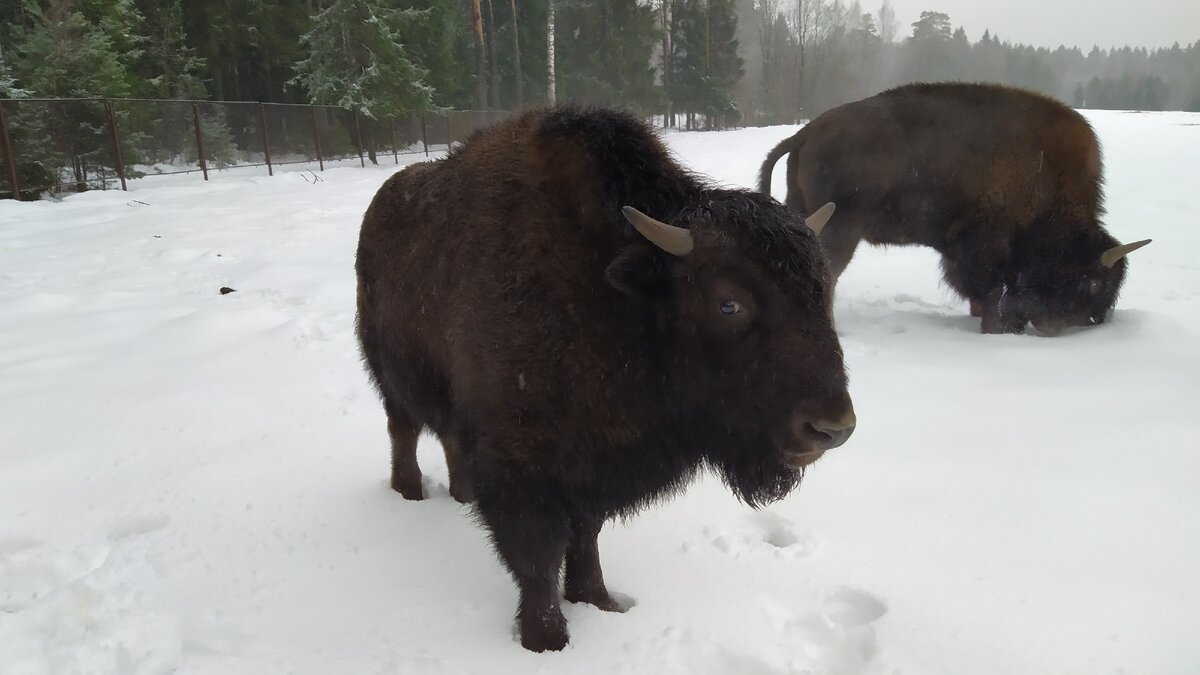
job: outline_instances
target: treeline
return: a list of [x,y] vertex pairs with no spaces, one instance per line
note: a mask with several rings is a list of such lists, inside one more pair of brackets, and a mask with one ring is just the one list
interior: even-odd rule
[[437,108],[508,109],[553,99],[622,106],[684,125],[790,121],[907,81],[952,79],[1005,82],[1047,93],[1080,107],[1200,110],[1200,42],[1163,49],[1036,48],[1008,42],[986,32],[974,43],[943,13],[925,12],[912,25],[900,26],[887,2],[874,11],[836,0],[367,0],[14,0],[0,4],[0,97],[141,97],[335,104],[376,117]]
[[922,12],[919,19],[908,26],[899,26],[887,1],[875,12],[864,11],[860,4],[821,0],[758,0],[743,8],[739,37],[759,48],[747,53],[747,74],[739,95],[750,118],[766,122],[794,119],[798,102],[803,117],[911,81],[968,80],[1006,83],[1046,93],[1077,107],[1150,110],[1177,109],[1200,111],[1200,42],[1156,50],[1126,47],[1105,50],[1093,46],[1087,53],[1075,47],[1039,48],[1007,42],[985,30],[980,40],[971,43],[962,27],[955,27],[947,13]]

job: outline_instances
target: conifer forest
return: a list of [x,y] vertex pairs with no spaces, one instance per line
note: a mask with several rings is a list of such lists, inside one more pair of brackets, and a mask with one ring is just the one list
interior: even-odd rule
[[[332,154],[356,145],[372,159],[419,136],[412,115],[456,110],[507,111],[542,103],[565,101],[623,107],[672,127],[702,129],[794,123],[836,106],[911,81],[965,80],[1006,83],[1045,93],[1078,108],[1200,111],[1200,42],[1150,49],[1135,45],[1064,45],[1052,49],[1014,43],[985,29],[974,43],[948,14],[927,10],[909,25],[900,25],[888,0],[877,7],[831,0],[10,0],[0,4],[0,99],[52,99],[173,100],[179,104],[112,104],[113,126],[123,128],[121,162],[130,166],[195,161],[201,153],[219,167],[247,161],[245,151],[269,130],[287,149],[319,155],[298,111],[267,117],[246,106],[185,106],[184,101],[224,101],[323,105],[357,114],[353,122],[332,110],[313,118]],[[22,186],[55,181],[64,169],[83,189],[96,166],[116,163],[106,145],[100,103],[36,105],[31,102],[7,108]],[[204,153],[170,141],[192,135],[204,138]],[[437,125],[447,143],[455,137],[452,122]],[[379,121],[405,118],[395,143],[396,129]]]

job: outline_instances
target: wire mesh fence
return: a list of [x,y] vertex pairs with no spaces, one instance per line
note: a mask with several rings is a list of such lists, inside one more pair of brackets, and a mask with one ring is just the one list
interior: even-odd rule
[[210,172],[256,169],[272,175],[276,167],[297,164],[312,164],[322,171],[327,163],[352,160],[357,164],[399,162],[401,155],[437,152],[508,116],[508,111],[443,111],[377,119],[347,109],[319,105],[136,99],[0,99],[0,198],[35,198],[41,194],[125,188],[130,180],[191,172],[208,180]]

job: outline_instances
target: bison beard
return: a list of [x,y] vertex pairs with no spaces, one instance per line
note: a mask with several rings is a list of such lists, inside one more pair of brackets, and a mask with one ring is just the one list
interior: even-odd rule
[[769,194],[774,164],[787,154],[787,205],[802,211],[829,200],[838,203],[838,216],[819,234],[835,280],[846,267],[861,240],[874,244],[930,246],[941,254],[943,275],[948,285],[968,301],[984,332],[1022,332],[1028,322],[1049,336],[1067,327],[1103,323],[1114,307],[1126,270],[1125,256],[1150,241],[1121,245],[1099,224],[1102,211],[1102,165],[1099,144],[1088,122],[1080,114],[1045,96],[1003,86],[953,83],[907,85],[826,112],[772,150],[761,168],[759,190]]
[[798,486],[804,474],[804,470],[786,466],[773,458],[764,461],[764,458],[751,452],[728,452],[709,460],[710,467],[719,474],[726,486],[741,500],[751,506],[756,508],[782,499]]
[[683,488],[703,466],[716,472],[739,498],[755,506],[778,499],[796,487],[807,464],[847,439],[856,422],[847,390],[842,354],[831,323],[829,278],[815,237],[798,214],[755,192],[715,189],[679,167],[647,125],[626,114],[566,107],[528,112],[477,134],[441,161],[411,166],[385,182],[364,217],[356,263],[358,282],[357,332],[371,376],[383,399],[393,454],[392,486],[409,500],[423,498],[415,445],[422,428],[439,435],[446,453],[452,495],[463,503],[475,497],[475,513],[520,590],[517,618],[523,647],[536,651],[562,649],[569,637],[559,603],[560,571],[565,599],[620,612],[603,579],[596,539],[605,520],[628,515]]

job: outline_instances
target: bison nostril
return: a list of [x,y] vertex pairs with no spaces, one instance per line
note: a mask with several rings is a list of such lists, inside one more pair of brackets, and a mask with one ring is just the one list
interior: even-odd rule
[[827,422],[821,421],[814,423],[805,423],[804,429],[809,438],[823,451],[841,446],[852,434],[856,426],[856,421],[852,413],[845,419],[834,422]]
[[812,423],[805,423],[805,430],[806,434],[823,445],[832,441],[832,434],[817,428]]

